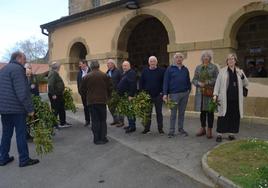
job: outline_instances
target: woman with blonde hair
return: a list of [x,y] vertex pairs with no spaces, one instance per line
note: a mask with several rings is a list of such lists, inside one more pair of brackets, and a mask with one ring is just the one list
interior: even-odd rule
[[239,133],[240,120],[243,116],[243,87],[246,87],[248,84],[248,80],[245,75],[243,71],[237,67],[238,60],[236,54],[229,54],[226,60],[227,66],[221,69],[219,74],[217,78],[214,90],[214,100],[218,100],[220,105],[218,107],[218,111],[217,132],[218,134],[216,140],[218,142],[222,142],[222,133],[229,133],[228,140],[235,140],[234,134]]
[[[213,91],[214,87],[218,74],[218,67],[214,64],[212,62],[212,51],[203,51],[201,57],[201,61],[202,63],[196,67],[195,73],[192,82],[196,87],[195,100],[195,111],[201,112],[200,115],[201,127],[199,131],[196,135],[197,136],[203,136],[207,134],[207,138],[210,139],[212,138],[212,131],[214,119],[214,112],[209,112],[208,105],[209,107],[209,101],[212,100],[213,96]],[[206,131],[206,127],[208,127],[207,129]]]

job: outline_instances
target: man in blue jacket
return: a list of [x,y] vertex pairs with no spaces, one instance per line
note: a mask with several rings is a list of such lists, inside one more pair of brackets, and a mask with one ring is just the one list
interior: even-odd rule
[[27,114],[33,117],[34,113],[34,108],[32,103],[31,96],[24,66],[26,62],[26,56],[21,52],[14,52],[11,57],[9,64],[4,67],[0,72],[0,110],[2,125],[2,135],[0,151],[0,166],[4,166],[13,161],[14,157],[9,155],[10,148],[12,135],[15,127],[17,145],[19,156],[19,166],[22,167],[33,165],[39,163],[39,160],[29,158],[29,154],[27,142],[26,137],[26,118]]
[[90,115],[89,106],[87,104],[86,98],[82,96],[81,92],[81,88],[80,88],[83,78],[90,72],[90,68],[89,68],[87,60],[80,60],[79,65],[80,70],[79,71],[77,75],[77,81],[78,93],[80,94],[84,110],[85,121],[85,125],[84,125],[85,127],[89,125],[90,125]]
[[[158,61],[156,57],[152,55],[149,59],[148,64],[149,62],[149,67],[146,67],[143,71],[139,83],[140,89],[146,92],[150,95],[151,99],[151,101],[155,106],[157,120],[158,128],[159,133],[162,134],[164,133],[163,129],[163,125],[162,104],[163,103],[162,96],[162,92],[163,80],[165,71],[164,69],[157,66]],[[141,133],[146,134],[150,131],[151,122],[152,110],[151,108],[151,112],[149,114],[149,120],[145,127],[144,131]]]
[[[123,73],[122,77],[119,83],[118,82],[117,90],[120,96],[124,95],[125,93],[128,95],[128,99],[131,101],[136,93],[137,87],[137,79],[136,72],[132,69],[130,64],[128,61],[124,61],[122,65]],[[136,132],[136,119],[131,117],[127,117],[128,119],[129,126],[126,129],[126,133]]]
[[186,136],[188,136],[188,134],[184,129],[183,127],[184,123],[184,117],[186,108],[188,101],[189,96],[191,89],[191,85],[189,72],[187,68],[183,65],[184,56],[180,53],[176,53],[174,56],[174,63],[170,66],[167,69],[165,73],[163,87],[163,92],[164,94],[163,99],[166,103],[168,100],[168,96],[171,101],[172,101],[176,103],[175,108],[174,106],[171,110],[170,125],[170,130],[168,135],[170,138],[175,136],[175,125],[176,121],[177,111],[178,109],[178,130],[179,134]]

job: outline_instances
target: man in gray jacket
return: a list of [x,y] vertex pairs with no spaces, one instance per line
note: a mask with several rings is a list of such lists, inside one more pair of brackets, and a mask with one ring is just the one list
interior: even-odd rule
[[9,155],[10,148],[12,135],[15,127],[17,145],[19,156],[19,166],[22,167],[33,165],[39,163],[39,160],[29,158],[29,154],[27,142],[26,137],[26,118],[27,114],[33,117],[34,113],[34,108],[32,103],[31,96],[24,66],[26,59],[25,55],[21,52],[16,52],[12,54],[10,62],[0,71],[0,110],[2,125],[2,134],[0,150],[0,166],[4,166],[13,161],[14,157]]

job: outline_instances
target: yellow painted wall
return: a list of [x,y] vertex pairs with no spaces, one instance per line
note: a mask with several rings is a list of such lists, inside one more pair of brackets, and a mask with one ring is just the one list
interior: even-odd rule
[[[152,9],[161,11],[164,15],[168,17],[175,29],[176,43],[182,43],[204,41],[223,39],[224,32],[228,19],[237,11],[245,5],[257,1],[251,0],[171,0],[145,7],[142,9]],[[51,39],[53,46],[51,49],[51,54],[50,61],[66,59],[68,56],[68,49],[71,42],[75,39],[81,37],[85,39],[88,46],[90,55],[96,55],[111,52],[111,42],[117,29],[120,25],[120,21],[126,16],[136,10],[121,9],[121,10],[94,17],[69,25],[56,29],[51,35]],[[268,97],[268,84],[255,83],[251,82],[249,88],[249,96]],[[192,76],[195,68],[200,62],[200,57],[201,51],[188,51],[185,63],[189,68]],[[65,82],[71,86],[76,92],[76,85],[67,81],[67,76],[66,69],[62,69],[61,73],[65,79]],[[107,68],[103,65],[101,70],[105,71]],[[222,62],[218,62],[217,63],[222,64]]]

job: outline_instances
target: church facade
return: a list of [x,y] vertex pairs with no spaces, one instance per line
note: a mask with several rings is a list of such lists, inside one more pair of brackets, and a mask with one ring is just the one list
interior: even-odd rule
[[[76,77],[79,59],[99,60],[102,70],[106,71],[106,60],[110,58],[115,59],[119,67],[123,60],[128,59],[138,72],[147,64],[147,60],[150,55],[154,55],[158,58],[160,66],[167,67],[172,61],[174,53],[183,52],[186,58],[184,64],[189,68],[192,78],[196,66],[201,63],[200,58],[202,50],[212,50],[214,55],[214,62],[221,67],[226,65],[225,60],[228,53],[236,52],[240,61],[238,65],[247,72],[250,78],[249,95],[245,100],[245,115],[268,118],[268,78],[256,76],[250,74],[251,69],[261,65],[263,69],[268,70],[268,1],[264,0],[257,1],[253,0],[139,0],[135,1],[125,0],[69,0],[69,15],[48,23],[41,25],[42,33],[49,36],[49,62],[58,61],[62,63],[61,74],[66,84],[73,89],[77,100],[79,100],[76,85]],[[193,111],[194,90],[187,109]]]

